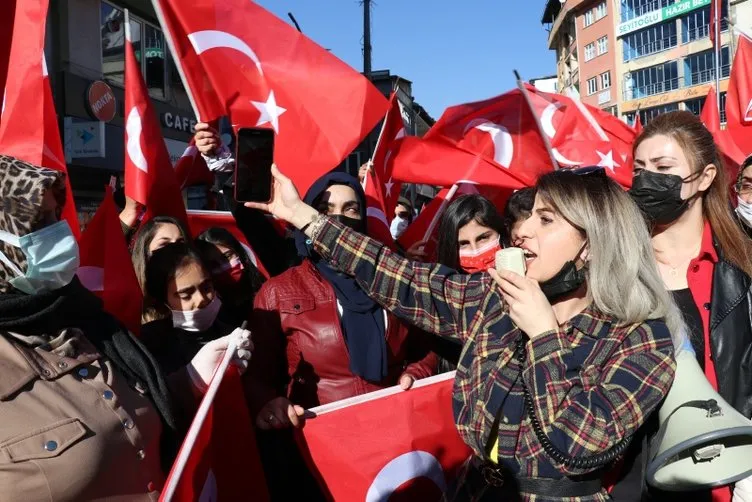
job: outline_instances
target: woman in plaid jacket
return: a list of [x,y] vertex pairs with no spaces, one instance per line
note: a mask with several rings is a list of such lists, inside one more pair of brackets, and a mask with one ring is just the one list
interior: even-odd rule
[[525,278],[508,271],[461,274],[442,265],[411,262],[389,251],[385,246],[352,231],[301,202],[292,182],[275,169],[274,199],[268,204],[251,204],[293,224],[309,236],[317,253],[344,273],[354,276],[369,295],[402,319],[436,335],[461,341],[463,346],[455,380],[453,406],[457,430],[475,454],[447,498],[459,501],[600,501],[609,499],[600,479],[627,446],[631,437],[667,394],[675,373],[674,348],[672,333],[681,333],[681,321],[658,275],[647,230],[640,213],[627,194],[600,169],[565,170],[543,175],[537,185],[534,212],[520,227],[517,239],[526,256],[527,272]]

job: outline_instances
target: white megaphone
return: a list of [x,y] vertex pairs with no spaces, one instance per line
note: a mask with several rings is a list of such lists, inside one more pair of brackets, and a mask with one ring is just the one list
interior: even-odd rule
[[676,355],[677,366],[673,384],[659,412],[660,429],[650,444],[646,476],[648,484],[661,490],[674,492],[699,490],[729,484],[752,475],[752,422],[734,409],[710,385],[691,351],[681,350]]

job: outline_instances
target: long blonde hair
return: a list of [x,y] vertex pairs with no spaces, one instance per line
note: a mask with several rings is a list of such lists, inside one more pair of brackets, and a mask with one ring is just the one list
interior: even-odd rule
[[656,264],[649,231],[640,211],[631,198],[617,183],[600,171],[584,174],[569,170],[560,170],[542,176],[537,183],[537,195],[572,225],[585,235],[589,248],[588,267],[586,273],[588,297],[599,310],[616,318],[619,323],[628,324],[640,323],[650,319],[664,319],[672,335],[676,349],[684,346],[686,333],[681,316],[671,297],[665,288]]

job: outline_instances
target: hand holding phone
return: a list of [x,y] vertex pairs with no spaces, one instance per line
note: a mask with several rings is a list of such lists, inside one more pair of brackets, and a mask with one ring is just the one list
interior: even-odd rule
[[234,189],[235,200],[239,202],[256,202],[267,203],[271,200],[273,179],[271,171],[274,157],[274,131],[270,129],[243,128],[238,131],[237,137],[235,178]]
[[508,270],[516,273],[519,275],[524,277],[526,273],[526,268],[524,252],[521,248],[513,247],[498,250],[495,256],[497,271],[504,270]]

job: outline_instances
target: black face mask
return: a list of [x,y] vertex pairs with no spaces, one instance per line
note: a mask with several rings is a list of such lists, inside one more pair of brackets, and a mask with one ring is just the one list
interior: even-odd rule
[[586,281],[586,266],[578,270],[575,263],[585,246],[584,243],[574,260],[567,261],[559,272],[550,279],[538,284],[549,302],[553,302],[560,298],[577,290]]
[[364,224],[363,220],[359,219],[351,218],[340,214],[338,215],[333,215],[333,218],[340,222],[342,224],[359,233],[364,233]]
[[671,223],[680,217],[686,210],[691,200],[700,194],[699,192],[688,199],[682,199],[681,194],[682,184],[694,181],[699,173],[683,178],[677,175],[663,174],[643,170],[634,178],[629,194],[649,221],[654,224],[664,225]]

